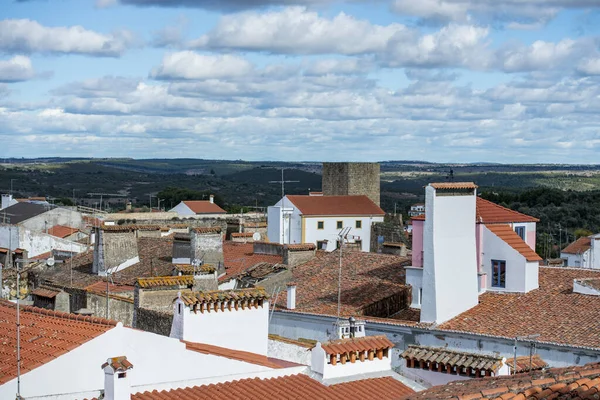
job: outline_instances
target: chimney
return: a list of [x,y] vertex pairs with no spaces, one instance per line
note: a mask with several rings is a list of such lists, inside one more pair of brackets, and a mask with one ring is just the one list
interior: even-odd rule
[[104,400],[130,400],[131,396],[131,392],[129,378],[129,370],[133,368],[133,366],[124,355],[120,357],[109,358],[102,366],[105,375],[104,384]]
[[209,200],[211,204],[214,203],[214,195],[211,194],[209,197]]
[[132,209],[132,204],[131,202],[127,202],[126,207],[126,211],[131,211]]
[[296,307],[296,283],[291,282],[287,284],[287,308],[293,311]]

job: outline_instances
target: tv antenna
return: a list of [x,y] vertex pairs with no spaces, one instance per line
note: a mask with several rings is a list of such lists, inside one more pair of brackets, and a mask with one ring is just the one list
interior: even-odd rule
[[447,174],[446,176],[446,180],[450,182],[453,182],[454,180],[454,172],[452,168],[451,168]]
[[341,308],[341,290],[342,268],[342,259],[343,247],[345,240],[347,240],[349,233],[351,229],[350,227],[346,227],[339,231],[338,235],[339,251],[339,263],[338,286],[338,294],[337,315],[337,319],[336,324],[339,325],[340,316]]
[[[286,168],[281,168],[281,180],[277,181],[269,181],[269,183],[280,183],[281,185],[282,194],[281,215],[281,222],[282,226],[281,231],[281,245],[285,244],[285,213],[284,209],[285,199],[285,183],[297,183],[301,181],[295,180],[284,180],[284,169]],[[291,236],[291,230],[288,225],[288,236]],[[288,237],[288,242],[291,242],[290,237]]]

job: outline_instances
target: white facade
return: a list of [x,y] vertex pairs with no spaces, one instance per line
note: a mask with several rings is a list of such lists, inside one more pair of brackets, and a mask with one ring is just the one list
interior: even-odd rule
[[329,362],[329,357],[323,349],[319,341],[311,351],[311,370],[322,375],[323,380],[347,377],[355,375],[382,372],[391,370],[391,350],[387,356],[383,356],[381,360],[375,357],[371,360],[367,359],[361,361],[357,358],[354,363],[348,360],[343,364],[339,361],[334,365]]
[[170,210],[168,211],[171,212],[176,212],[178,215],[183,216],[187,216],[196,215],[196,213],[191,210],[184,202],[180,202],[179,204]]
[[65,208],[57,207],[21,222],[18,225],[35,232],[45,232],[54,226],[59,225],[72,227],[83,230],[84,226],[82,215],[80,212]]
[[[487,276],[487,290],[525,293],[538,288],[539,262],[537,261],[528,262],[524,256],[484,226],[483,231],[484,250],[483,253],[483,271]],[[504,261],[506,266],[505,275],[505,288],[494,287],[492,277],[492,260]]]
[[590,248],[580,253],[573,254],[561,252],[561,258],[566,260],[566,266],[597,269],[600,269],[600,234],[597,234],[590,236]]
[[[281,200],[274,206],[268,208],[268,237],[270,242],[289,244],[313,243],[320,249],[331,251],[337,249],[338,236],[342,228],[351,227],[347,243],[361,242],[361,250],[366,252],[370,251],[371,233],[371,224],[384,221],[384,216],[355,215],[357,216],[338,215],[316,216],[303,216],[300,211],[286,196],[284,201],[285,217],[283,225],[282,223]],[[326,247],[318,247],[319,243],[324,245],[326,241]],[[338,227],[340,222],[342,227]]]
[[423,292],[423,268],[418,267],[407,266],[405,269],[405,274],[406,284],[411,286],[412,290],[412,299],[410,307],[420,309],[421,307]]
[[478,304],[478,293],[475,226],[473,222],[476,218],[476,193],[474,188],[470,193],[464,192],[441,192],[428,185],[426,189],[426,213],[427,217],[424,227],[423,248],[424,252],[423,281],[423,299],[421,307],[421,322],[443,323]]
[[0,247],[8,248],[9,246],[12,250],[19,248],[27,250],[29,258],[55,250],[59,250],[80,253],[88,249],[86,245],[69,240],[60,238],[44,233],[32,231],[21,226],[7,225],[2,225],[0,228]]
[[8,194],[2,194],[1,197],[0,210],[4,209],[18,203],[18,201],[14,199],[12,195]]
[[[252,377],[267,377],[282,376],[302,371],[304,367],[273,370],[267,367],[223,357],[187,350],[185,344],[178,340],[151,333],[124,327],[119,323],[116,327],[59,357],[23,374],[21,378],[21,395],[28,399],[77,399],[97,397],[104,386],[104,374],[100,366],[111,356],[125,356],[135,367],[128,372],[132,393],[155,390],[166,390],[227,381]],[[0,386],[0,399],[13,399],[16,392],[16,378]]]
[[[240,350],[259,354],[266,355],[268,347],[268,328],[269,302],[265,299],[262,305],[235,309],[234,308],[215,311],[214,308],[195,312],[179,298],[174,303],[174,314],[171,332],[171,337],[187,341],[212,345],[236,350]],[[213,302],[208,304],[212,306]]]

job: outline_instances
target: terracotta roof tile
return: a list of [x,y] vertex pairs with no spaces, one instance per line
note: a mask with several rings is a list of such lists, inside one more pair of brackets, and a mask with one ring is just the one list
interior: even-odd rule
[[116,371],[123,372],[121,371],[126,371],[134,367],[132,363],[128,361],[126,356],[118,356],[120,357],[115,357],[108,359],[108,361],[103,364],[102,364],[101,368],[103,369],[110,365],[113,370]]
[[561,251],[561,253],[574,254],[581,254],[590,249],[591,247],[591,237],[581,237],[574,242],[570,244]]
[[[342,258],[341,315],[348,317],[352,315],[363,315],[366,307],[387,297],[401,293],[409,289],[405,284],[405,272],[403,266],[410,264],[411,259],[407,257],[363,252],[343,252]],[[339,270],[339,252],[335,251],[330,253],[317,251],[315,257],[303,264],[294,267],[292,280],[297,283],[296,311],[328,315],[337,315],[338,282]],[[278,294],[277,305],[286,305],[287,294],[285,290]]]
[[193,275],[197,273],[202,273],[206,274],[210,273],[214,273],[216,269],[214,265],[208,264],[204,264],[200,266],[194,266],[190,264],[175,264],[174,267],[175,270],[185,275]]
[[[131,285],[126,285],[115,283],[109,283],[109,293],[133,293],[135,288]],[[98,281],[84,288],[86,291],[95,292],[101,292],[106,293],[106,280],[102,281]]]
[[278,264],[283,262],[283,256],[277,255],[255,254],[253,250],[253,243],[238,243],[229,241],[225,241],[223,245],[224,263],[226,271],[226,275],[219,277],[219,281],[222,282],[236,277],[258,264],[264,262],[274,264]]
[[253,232],[235,232],[231,234],[231,237],[242,238],[252,238],[254,234]]
[[479,333],[489,335],[512,338],[523,335],[540,334],[538,341],[600,349],[600,296],[591,296],[573,292],[573,279],[600,278],[600,271],[586,269],[539,267],[539,289],[520,294],[487,292],[479,296],[479,304],[438,327],[442,330]]
[[515,250],[519,252],[528,261],[542,261],[542,258],[525,242],[523,240],[509,225],[499,224],[486,224],[485,227],[509,245]]
[[181,399],[194,400],[229,400],[233,399],[256,400],[305,400],[309,399],[330,400],[346,400],[350,398],[358,398],[362,400],[392,400],[413,392],[411,389],[391,377],[376,378],[361,380],[329,386],[324,385],[304,374],[299,374],[266,379],[252,378],[228,382],[167,391],[156,391],[133,394],[130,400],[177,400]]
[[209,201],[182,201],[188,207],[196,214],[223,214],[227,212],[216,204]]
[[71,227],[60,225],[55,225],[48,230],[48,234],[61,238],[65,238],[77,232],[79,232],[79,229]]
[[436,363],[441,363],[454,367],[465,368],[470,367],[474,369],[496,371],[503,365],[502,361],[503,357],[499,356],[492,356],[452,350],[427,346],[409,345],[407,349],[401,354],[401,358]]
[[258,300],[260,301],[267,300],[269,296],[263,288],[255,287],[255,288],[231,290],[202,291],[198,292],[182,293],[181,298],[184,303],[189,306],[203,304],[222,302],[235,301],[235,302],[247,300],[251,301]]
[[304,244],[290,244],[286,245],[286,248],[290,251],[303,251],[316,250],[316,245],[313,243],[306,243]]
[[191,342],[181,340],[186,345],[186,349],[198,352],[200,353],[214,355],[227,358],[276,369],[280,369],[284,367],[275,360],[264,355],[238,350],[231,349],[202,343]]
[[[20,318],[21,326],[21,343],[22,373],[32,370],[60,356],[109,330],[116,326],[116,322],[100,318],[82,316],[27,306],[23,306],[21,310]],[[17,376],[17,368],[15,359],[16,337],[15,325],[16,321],[16,305],[4,300],[0,300],[0,334],[3,339],[0,345],[0,384],[4,384]]]
[[586,400],[598,398],[600,387],[600,364],[595,363],[582,366],[574,366],[563,368],[557,368],[514,375],[466,380],[452,382],[445,385],[435,386],[427,390],[402,397],[402,399],[409,400],[425,399],[429,400],[444,399],[483,399],[487,398],[494,399],[553,399],[562,400],[571,399]]
[[[529,356],[525,356],[517,357],[516,361],[517,365],[517,373],[540,370],[549,366],[537,353],[530,358]],[[512,375],[514,364],[514,358],[509,358],[506,363],[509,367]]]
[[365,352],[371,350],[375,351],[381,349],[389,349],[394,347],[394,344],[384,335],[379,335],[375,336],[368,336],[356,338],[352,338],[340,339],[322,343],[322,347],[326,354],[330,355],[335,354],[333,355],[355,352]]
[[477,221],[487,224],[499,223],[530,222],[539,222],[539,219],[527,215],[501,206],[497,204],[479,197],[477,197],[476,204]]
[[217,233],[221,233],[221,227],[219,226],[215,226],[211,227],[201,227],[191,228],[191,230],[197,233],[204,234]]
[[304,216],[318,216],[354,215],[361,216],[364,215],[385,215],[384,211],[365,195],[355,196],[317,196],[287,195],[287,199],[293,203],[300,211]]
[[167,276],[144,278],[137,278],[137,285],[141,288],[170,287],[168,286],[189,286],[194,284],[194,275],[182,275],[180,276]]
[[56,295],[60,293],[60,291],[44,288],[38,288],[31,291],[31,295],[35,295],[41,297],[48,298],[52,298],[56,297]]
[[476,183],[470,182],[441,182],[437,183],[429,183],[431,184],[429,185],[437,190],[442,190],[463,189],[476,189],[478,186],[474,184]]

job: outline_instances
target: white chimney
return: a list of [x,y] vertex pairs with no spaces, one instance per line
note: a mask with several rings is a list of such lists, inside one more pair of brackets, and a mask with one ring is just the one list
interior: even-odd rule
[[209,198],[209,200],[211,204],[214,203],[214,195],[210,195]]
[[3,194],[1,197],[1,204],[0,209],[3,209],[8,207],[12,205],[13,203],[13,199],[11,194]]
[[291,310],[295,309],[296,307],[296,283],[288,283],[287,286],[287,308]]
[[104,400],[130,400],[131,396],[129,377],[129,370],[133,368],[133,365],[129,362],[125,356],[106,359],[108,361],[101,366],[105,373],[104,386]]

